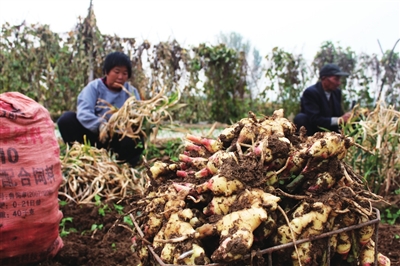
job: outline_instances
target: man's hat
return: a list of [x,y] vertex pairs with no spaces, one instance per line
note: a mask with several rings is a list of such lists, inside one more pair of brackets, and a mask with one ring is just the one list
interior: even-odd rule
[[349,73],[341,71],[341,70],[338,65],[334,64],[325,64],[320,70],[319,76],[321,77],[328,76],[349,76]]

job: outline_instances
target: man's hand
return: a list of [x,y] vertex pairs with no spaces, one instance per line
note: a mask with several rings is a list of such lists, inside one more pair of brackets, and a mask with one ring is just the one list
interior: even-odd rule
[[347,123],[350,118],[352,114],[351,112],[348,112],[346,113],[340,117],[339,116],[338,123],[340,124]]

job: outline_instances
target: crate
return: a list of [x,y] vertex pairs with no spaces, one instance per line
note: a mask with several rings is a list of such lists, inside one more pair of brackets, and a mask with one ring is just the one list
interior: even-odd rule
[[[272,255],[273,252],[287,248],[292,247],[296,244],[300,244],[305,242],[314,241],[314,240],[326,238],[329,246],[329,237],[336,234],[344,232],[358,229],[368,225],[375,225],[374,231],[375,253],[375,258],[374,265],[377,266],[378,265],[377,261],[378,249],[377,251],[378,241],[378,228],[380,220],[380,214],[379,209],[373,208],[373,212],[376,218],[363,223],[335,230],[318,235],[313,236],[309,238],[301,239],[294,242],[289,243],[275,246],[265,249],[257,251],[255,255],[263,255],[267,254],[268,258],[268,266],[273,266]],[[150,245],[146,245],[152,255],[155,261],[156,265],[163,266],[178,266],[173,264],[165,264]],[[228,263],[210,263],[212,264],[207,264],[207,266],[228,266]],[[143,233],[137,223],[134,221],[135,226],[141,236],[143,237]],[[325,265],[330,265],[330,249],[328,249],[328,257],[327,261]],[[250,254],[249,254],[244,256],[244,260],[250,258]],[[205,266],[203,265],[190,265],[193,266]],[[188,265],[179,265],[182,266],[190,266]]]

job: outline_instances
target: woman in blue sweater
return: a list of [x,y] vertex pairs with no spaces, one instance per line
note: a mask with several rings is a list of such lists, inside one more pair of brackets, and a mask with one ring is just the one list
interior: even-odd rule
[[[128,98],[134,95],[140,101],[140,96],[137,90],[127,82],[132,74],[132,68],[131,61],[128,56],[120,52],[109,53],[104,62],[103,71],[105,76],[92,81],[82,90],[78,96],[77,105],[77,112],[67,111],[57,121],[58,127],[62,138],[65,143],[71,144],[76,141],[80,143],[84,143],[84,135],[93,147],[110,149],[113,152],[117,154],[117,159],[123,162],[127,162],[133,167],[139,162],[143,149],[143,139],[139,141],[126,137],[120,140],[120,136],[116,134],[112,139],[107,139],[104,143],[99,140],[99,135],[100,129],[109,118],[109,115],[103,119],[103,115],[109,110],[105,104],[98,102],[99,98],[114,106],[120,108]],[[123,84],[129,93],[128,93],[119,86]]]

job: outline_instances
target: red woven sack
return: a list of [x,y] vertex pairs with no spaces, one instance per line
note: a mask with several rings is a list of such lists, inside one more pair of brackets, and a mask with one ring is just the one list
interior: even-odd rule
[[62,181],[61,164],[59,156],[59,148],[54,130],[54,125],[47,110],[35,101],[17,92],[0,93],[0,265],[23,265],[42,261],[54,257],[63,245],[62,241],[59,235],[59,223],[62,217],[58,204],[58,190]]

